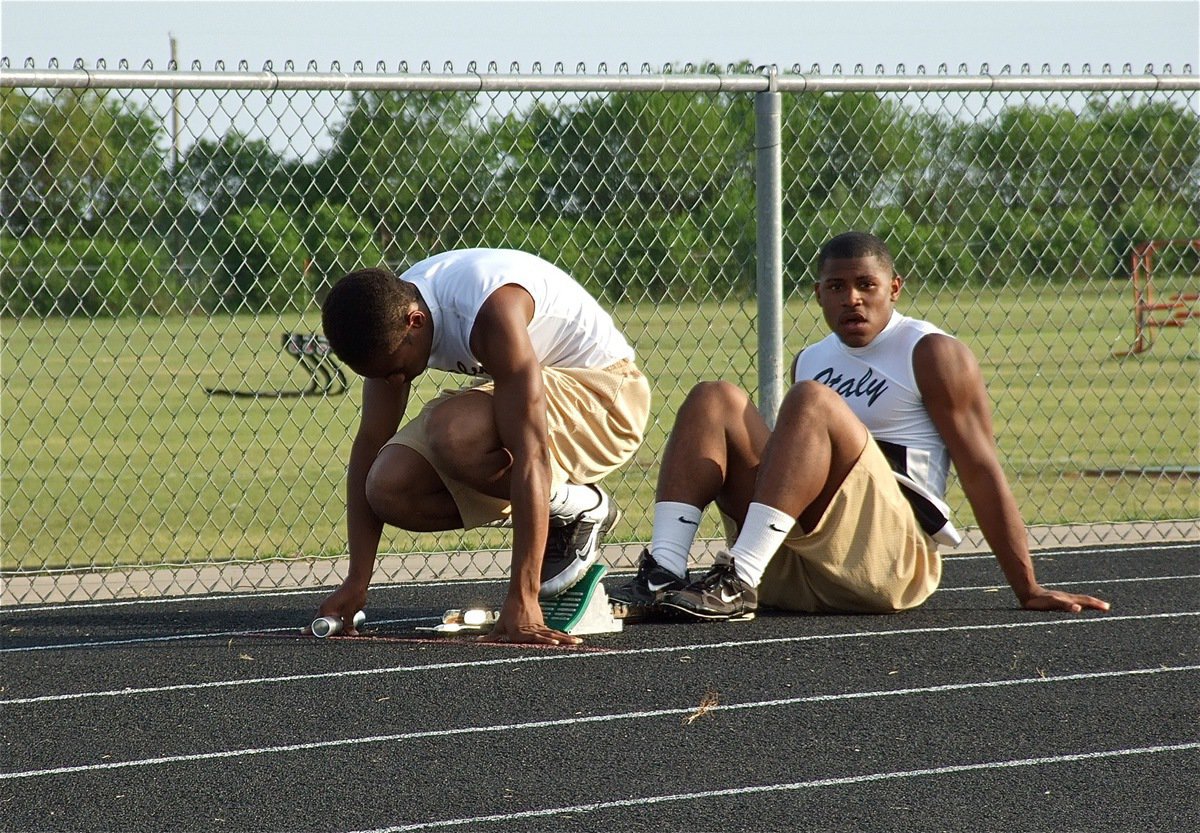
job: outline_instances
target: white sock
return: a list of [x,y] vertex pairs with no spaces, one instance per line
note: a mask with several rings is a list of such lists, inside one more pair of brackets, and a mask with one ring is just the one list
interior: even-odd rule
[[728,553],[733,557],[735,571],[742,580],[753,586],[757,587],[768,564],[796,523],[796,518],[767,505],[755,502],[750,504],[745,521],[739,531],[739,535]]
[[573,521],[582,513],[599,505],[600,499],[597,489],[589,485],[564,483],[553,492],[550,498],[550,515],[552,522],[567,523]]
[[702,511],[699,507],[679,502],[664,501],[655,504],[654,516],[650,551],[657,563],[663,568],[682,578],[686,573],[691,547],[698,532]]

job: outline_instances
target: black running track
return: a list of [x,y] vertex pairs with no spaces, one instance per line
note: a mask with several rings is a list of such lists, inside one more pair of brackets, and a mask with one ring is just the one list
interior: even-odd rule
[[1042,551],[1034,558],[1042,583],[1111,599],[1111,613],[1039,614],[1019,611],[991,555],[948,557],[943,586],[922,609],[894,616],[762,616],[743,623],[643,623],[566,649],[485,646],[421,633],[445,608],[500,599],[501,583],[449,583],[375,588],[365,638],[316,640],[297,635],[325,590],[7,608],[0,614],[3,740],[0,828],[7,831],[767,831],[1200,831],[1200,542]]

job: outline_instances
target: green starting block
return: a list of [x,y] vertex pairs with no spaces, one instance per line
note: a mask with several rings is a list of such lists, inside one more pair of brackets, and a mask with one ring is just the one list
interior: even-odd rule
[[623,629],[623,621],[615,617],[605,589],[601,581],[608,569],[605,565],[597,563],[590,567],[582,579],[559,595],[541,603],[544,619],[549,627],[569,634],[580,635],[619,632]]
[[[627,613],[622,606],[611,604],[601,580],[608,570],[603,564],[594,564],[577,583],[556,597],[541,602],[544,621],[549,627],[569,634],[582,635],[621,632],[623,628],[623,614]],[[442,624],[429,629],[439,633],[457,633],[465,631],[483,632],[489,630],[499,616],[499,610],[486,608],[448,609],[443,615]]]

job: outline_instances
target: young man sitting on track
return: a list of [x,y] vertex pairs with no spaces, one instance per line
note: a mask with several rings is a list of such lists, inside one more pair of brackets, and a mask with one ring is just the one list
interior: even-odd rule
[[[1036,582],[1022,518],[998,460],[986,390],[978,364],[967,346],[927,322],[905,317],[894,309],[903,284],[885,242],[867,233],[849,232],[831,239],[818,255],[816,295],[832,334],[801,352],[793,366],[794,385],[783,400],[774,431],[770,430],[745,391],[725,382],[703,382],[690,392],[675,421],[660,470],[652,538],[635,578],[609,595],[630,605],[662,607],[703,619],[731,619],[750,616],[759,605],[804,612],[892,612],[921,605],[938,586],[942,572],[938,545],[960,542],[944,501],[949,464],[953,463],[981,529],[1022,606],[1034,610],[1109,609],[1097,598],[1045,589]],[[716,501],[732,544],[701,579],[689,581],[686,562],[704,507]]]
[[[598,559],[600,539],[620,514],[596,483],[631,458],[642,440],[651,398],[648,383],[634,363],[634,351],[596,300],[566,273],[532,254],[512,250],[470,249],[446,252],[421,261],[398,277],[383,269],[363,269],[343,277],[330,291],[322,307],[323,331],[338,358],[364,378],[360,424],[350,452],[347,481],[347,521],[350,567],[342,586],[321,602],[318,615],[341,617],[347,634],[355,634],[351,617],[364,606],[384,523],[419,532],[472,528],[510,516],[513,530],[510,585],[491,640],[548,644],[575,643],[581,640],[546,627],[538,600],[566,591]],[[414,379],[430,367],[478,377],[473,387],[442,392],[399,430]]]

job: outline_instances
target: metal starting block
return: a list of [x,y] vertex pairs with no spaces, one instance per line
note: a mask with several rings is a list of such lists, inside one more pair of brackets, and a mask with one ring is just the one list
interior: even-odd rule
[[[629,612],[625,606],[610,602],[601,580],[608,568],[601,564],[594,564],[577,583],[556,597],[542,601],[541,606],[545,622],[550,628],[574,635],[584,635],[620,632],[623,628],[623,620]],[[486,608],[448,609],[443,615],[442,623],[430,629],[437,633],[482,632],[490,629],[499,616],[499,610]]]

